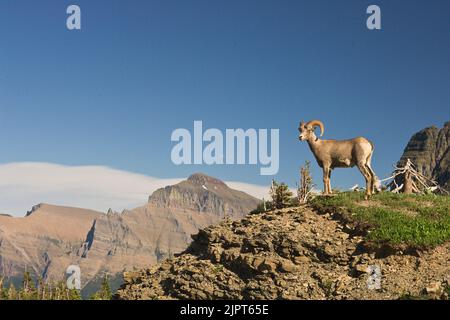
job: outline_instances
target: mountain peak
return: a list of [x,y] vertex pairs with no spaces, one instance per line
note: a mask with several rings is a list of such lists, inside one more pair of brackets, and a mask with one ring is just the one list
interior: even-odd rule
[[[409,158],[418,169],[420,173],[431,179],[435,180],[443,187],[450,191],[450,121],[446,121],[443,128],[437,128],[436,126],[432,126],[419,131],[412,136],[406,147],[402,156],[396,166],[403,166]],[[401,184],[403,182],[399,179],[397,183]]]
[[26,216],[27,217],[31,215],[35,212],[42,207],[43,203],[39,203],[41,204],[34,205],[31,209],[32,210],[27,211]]
[[216,178],[200,173],[191,174],[188,179],[177,184],[156,190],[149,198],[149,204],[159,207],[174,210],[192,210],[196,212],[208,212],[221,217],[226,216],[237,218],[241,217],[255,208],[259,204],[259,200],[243,192],[231,189],[222,181]]
[[202,173],[195,173],[188,177],[187,181],[188,181],[195,184],[201,185],[205,185],[206,183],[211,184],[224,185],[226,184],[222,181],[218,179],[207,175]]

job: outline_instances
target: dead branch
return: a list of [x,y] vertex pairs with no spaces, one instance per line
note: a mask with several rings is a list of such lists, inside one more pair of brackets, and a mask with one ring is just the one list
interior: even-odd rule
[[[407,159],[406,164],[402,167],[394,166],[394,171],[391,176],[379,181],[381,182],[390,181],[385,187],[392,192],[397,193],[420,193],[433,192],[445,194],[449,194],[449,192],[443,188],[435,181],[425,176],[419,172],[410,159]],[[403,182],[399,187],[397,181]]]

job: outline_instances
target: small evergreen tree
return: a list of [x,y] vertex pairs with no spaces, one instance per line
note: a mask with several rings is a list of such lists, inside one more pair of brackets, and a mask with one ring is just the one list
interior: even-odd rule
[[7,291],[4,286],[4,276],[1,276],[0,279],[0,300],[4,300],[7,299]]
[[7,300],[17,300],[18,298],[17,289],[16,291],[15,286],[11,283],[8,289],[7,294]]
[[22,300],[35,300],[38,298],[37,291],[36,287],[30,273],[27,271],[25,271],[23,276],[22,287],[20,291],[19,292],[19,299]]
[[291,205],[292,197],[292,192],[290,191],[288,186],[284,183],[278,183],[274,180],[272,180],[272,183],[270,191],[270,195],[272,199],[272,207],[275,209],[281,209],[287,207]]
[[79,290],[67,288],[65,281],[60,281],[57,283],[47,283],[40,277],[38,280],[37,288],[29,272],[25,272],[23,277],[22,286],[20,289],[16,289],[12,282],[7,290],[4,286],[4,278],[0,276],[0,300],[81,300],[81,295]]
[[80,300],[82,299],[80,291],[74,288],[75,289],[67,289],[69,290],[68,299],[69,300]]
[[48,289],[46,284],[43,278],[41,277],[38,278],[37,287],[37,299],[40,300],[46,300],[48,292]]
[[255,209],[250,212],[250,214],[256,214],[260,213],[265,212],[272,209],[272,204],[270,201],[266,201],[263,197],[261,204],[260,202]]
[[91,296],[91,300],[111,300],[112,296],[112,292],[110,287],[107,273],[106,272],[103,278],[100,290],[95,293],[95,294]]
[[67,291],[68,289],[65,282],[63,281],[59,281],[56,285],[52,287],[51,292],[52,290],[51,299],[54,300],[67,300],[68,298]]

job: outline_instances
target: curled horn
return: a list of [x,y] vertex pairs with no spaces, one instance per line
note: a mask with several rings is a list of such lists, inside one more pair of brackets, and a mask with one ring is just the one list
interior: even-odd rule
[[311,128],[316,128],[314,127],[319,126],[321,131],[320,137],[321,136],[322,136],[324,132],[324,124],[319,120],[312,120],[307,123],[307,125],[313,127]]

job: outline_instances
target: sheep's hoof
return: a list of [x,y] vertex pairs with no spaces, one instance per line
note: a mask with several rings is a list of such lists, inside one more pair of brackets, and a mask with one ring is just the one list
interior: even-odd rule
[[326,197],[332,197],[336,196],[336,194],[330,193],[324,193],[323,196]]

